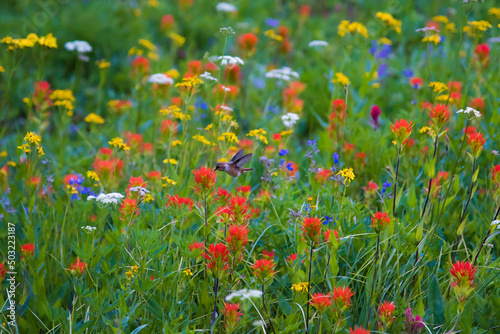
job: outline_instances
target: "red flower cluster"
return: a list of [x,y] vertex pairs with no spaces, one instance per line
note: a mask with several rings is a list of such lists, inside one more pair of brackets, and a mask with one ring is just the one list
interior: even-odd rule
[[433,128],[434,128],[436,132],[440,131],[447,122],[449,119],[450,115],[449,110],[447,105],[442,104],[439,104],[432,106],[430,111],[429,114],[431,118],[431,124]]
[[120,218],[123,220],[130,220],[132,216],[136,216],[139,215],[140,211],[138,207],[137,199],[132,199],[126,198],[121,202],[121,206],[120,210],[121,216]]
[[70,271],[71,274],[75,276],[80,277],[82,276],[87,266],[84,262],[80,261],[79,257],[77,257],[77,259],[75,263],[74,264],[72,263],[70,264],[71,268],[72,269],[65,269],[69,271]]
[[378,310],[380,321],[380,322],[386,326],[394,321],[395,317],[394,318],[393,313],[396,308],[394,302],[383,301],[380,305],[379,304]]
[[348,287],[335,287],[333,290],[332,297],[333,303],[334,301],[335,306],[338,310],[342,311],[349,307],[351,298],[354,294],[354,292]]
[[213,169],[205,167],[201,167],[193,172],[196,184],[195,191],[197,193],[206,193],[211,190],[215,183],[217,178],[217,174]]
[[370,334],[370,331],[362,328],[362,327],[355,326],[355,328],[354,329],[350,328],[349,330],[349,334]]
[[479,156],[481,152],[486,141],[486,137],[484,139],[482,134],[478,132],[474,132],[476,133],[472,133],[468,134],[467,139],[472,155],[477,159]]
[[247,185],[249,186],[241,186],[237,187],[237,188],[236,192],[240,195],[244,197],[248,197],[251,193],[251,186]]
[[255,47],[258,42],[258,39],[256,35],[252,33],[245,33],[247,34],[240,35],[237,39],[237,43],[240,49],[248,53],[249,55],[254,53],[255,51]]
[[491,178],[494,184],[498,186],[499,184],[500,186],[500,165],[496,165],[491,168]]
[[291,264],[292,263],[297,259],[297,253],[294,253],[290,254],[287,258],[287,262]]
[[389,217],[387,212],[384,213],[380,212],[376,212],[371,219],[372,221],[372,227],[378,234],[382,231],[384,227],[389,225],[390,223],[391,218]]
[[239,311],[239,309],[240,305],[238,303],[234,304],[229,303],[225,303],[222,312],[224,314],[225,318],[225,326],[228,330],[228,332],[232,332],[236,327],[240,319],[243,314],[243,312]]
[[263,282],[267,280],[269,280],[273,278],[275,273],[274,270],[275,265],[273,261],[274,260],[262,259],[261,260],[257,260],[252,267],[255,275],[259,279]]
[[139,56],[131,63],[133,69],[131,74],[135,75],[140,74],[140,75],[145,76],[149,74],[150,66],[149,60],[145,57]]
[[[331,248],[333,247],[333,248],[337,249],[339,245],[340,240],[338,234],[339,233],[335,230],[328,229],[324,232],[325,240],[326,244]],[[334,238],[332,237],[332,233],[333,231]]]
[[486,67],[488,66],[489,60],[490,48],[488,44],[478,44],[474,52],[476,57],[483,66]]
[[331,170],[327,169],[321,169],[316,173],[315,178],[316,182],[323,184],[327,182],[329,178],[330,177],[331,177],[333,173]]
[[233,222],[240,225],[244,224],[251,216],[250,207],[247,201],[247,197],[238,196],[234,196],[230,198],[228,209],[229,207],[229,214]]
[[317,311],[320,315],[326,311],[332,304],[333,303],[329,294],[315,293],[312,296],[311,301],[309,301],[309,304],[313,306]]
[[391,127],[392,132],[394,133],[396,137],[396,141],[401,144],[410,136],[412,129],[413,124],[404,119],[398,120],[396,118],[396,121]]
[[228,268],[229,251],[224,243],[219,243],[217,244],[210,244],[209,248],[205,254],[205,258],[207,259],[207,268],[210,273],[216,277],[220,277]]
[[227,240],[231,253],[235,254],[235,255],[239,254],[248,243],[248,234],[249,230],[246,226],[242,225],[231,225],[228,230],[228,234]]
[[27,244],[22,245],[20,246],[21,254],[21,259],[27,258],[31,257],[34,253],[35,248],[34,244],[27,243]]
[[464,262],[458,261],[456,263],[452,264],[452,268],[449,270],[453,277],[451,283],[452,287],[461,286],[472,286],[474,278],[477,268],[468,262]]
[[305,240],[309,243],[315,244],[318,243],[318,240],[321,233],[321,226],[322,224],[319,218],[311,217],[309,218],[305,218],[302,225],[303,236]]
[[179,209],[179,210],[186,207],[190,210],[191,210],[194,204],[193,200],[189,198],[185,197],[180,197],[177,195],[173,196],[168,196],[166,207],[173,207]]

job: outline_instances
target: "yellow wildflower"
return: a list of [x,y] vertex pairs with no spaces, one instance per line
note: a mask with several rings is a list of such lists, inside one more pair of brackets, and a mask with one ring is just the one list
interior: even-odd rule
[[7,164],[8,165],[12,167],[16,167],[16,163],[13,161],[8,161]]
[[385,23],[388,27],[392,27],[399,35],[401,32],[401,21],[396,19],[390,14],[389,13],[377,12],[375,16]]
[[78,194],[78,192],[74,186],[69,184],[66,187],[68,191],[68,193],[72,195],[74,194]]
[[248,136],[257,138],[263,143],[267,145],[268,143],[267,136],[266,138],[267,132],[261,128],[259,129],[252,130],[246,135]]
[[168,185],[172,186],[176,184],[176,182],[165,176],[166,177],[162,177],[162,181],[163,180],[167,183],[163,185],[165,187],[168,183]]
[[3,150],[5,151],[0,152],[0,158],[8,157],[7,156],[7,151]]
[[41,136],[40,136],[34,132],[28,132],[24,138],[24,141],[30,144],[30,145],[34,145],[39,146],[39,145],[41,141]]
[[303,282],[296,284],[292,284],[291,290],[293,291],[300,292],[307,292],[308,290],[308,282]]
[[49,97],[52,100],[65,100],[74,101],[75,99],[73,95],[71,90],[67,89],[63,90],[54,90]]
[[500,19],[500,8],[490,8],[488,13],[490,13],[488,14],[494,16],[498,19]]
[[463,31],[467,33],[470,36],[481,37],[483,32],[492,27],[492,26],[488,21],[484,20],[479,20],[481,21],[468,21],[468,25],[467,26],[463,28]]
[[193,274],[191,270],[189,269],[187,269],[182,272],[187,276],[193,276]]
[[175,79],[177,79],[180,75],[179,71],[175,69],[171,69],[165,73],[168,77]]
[[419,131],[419,133],[426,133],[430,131],[431,130],[430,127],[426,126],[422,127]]
[[29,144],[23,144],[20,146],[17,147],[22,150],[27,154],[31,152],[31,149]]
[[456,23],[449,23],[445,25],[445,30],[448,32],[455,33],[457,30],[455,24]]
[[439,94],[440,93],[444,91],[448,90],[448,88],[446,85],[446,84],[439,82],[432,82],[428,85],[433,89],[433,91]]
[[335,175],[342,175],[340,176],[344,179],[344,183],[348,184],[354,180],[355,176],[352,168],[345,168],[341,170]]
[[283,137],[285,137],[290,135],[293,134],[293,130],[285,130],[287,131],[283,131],[279,134]]
[[178,106],[174,105],[173,105],[171,106],[170,106],[165,109],[165,108],[160,110],[159,112],[163,115],[165,116],[166,115],[172,114],[174,112],[180,112],[181,110]]
[[392,41],[389,39],[385,37],[384,37],[380,39],[379,38],[379,42],[382,44],[388,45],[392,45]]
[[449,21],[447,17],[443,15],[437,15],[439,16],[435,16],[431,19],[434,20],[432,21],[439,22],[447,24]]
[[205,126],[205,130],[207,130],[207,131],[212,129],[213,127],[213,123],[209,124],[206,128]]
[[70,100],[56,100],[54,103],[55,106],[60,106],[71,111],[72,110],[75,108]]
[[183,144],[182,143],[180,140],[173,140],[175,141],[171,141],[173,142],[171,143],[173,147],[175,147]]
[[105,121],[104,120],[102,117],[94,113],[91,113],[84,118],[85,122],[90,123],[100,124],[104,124]]
[[49,48],[57,48],[57,42],[55,37],[50,33],[49,35],[43,36],[38,39],[38,43],[42,46]]
[[152,195],[148,193],[148,195],[147,193],[143,201],[146,203],[153,201],[154,201],[154,198],[151,196]]
[[173,41],[175,45],[176,43],[176,46],[182,46],[185,42],[186,38],[182,36],[172,32],[170,34],[169,32],[169,36]]
[[194,139],[206,145],[216,145],[214,144],[213,144],[204,137],[204,136],[197,134],[198,135],[194,135],[193,138]]
[[191,77],[185,77],[183,78],[181,83],[179,83],[175,84],[175,87],[180,87],[181,89],[185,89],[190,90],[194,88],[198,85],[203,83],[203,80],[199,79],[197,76],[193,76]]
[[366,38],[368,38],[368,33],[367,29],[363,24],[356,22],[350,22],[347,20],[342,20],[338,27],[337,26],[339,36],[343,37],[348,33],[357,33],[365,37]]
[[149,40],[143,39],[139,39],[139,44],[150,50],[155,52],[157,51],[157,47],[151,42]]
[[283,37],[280,35],[276,34],[274,30],[272,29],[271,29],[264,32],[264,35],[270,37],[270,38],[279,42],[281,42],[283,41]]
[[239,141],[237,137],[234,133],[228,132],[224,133],[223,132],[221,136],[219,136],[218,140],[221,141],[225,140],[232,143],[239,143]]
[[126,276],[126,278],[130,280],[131,279],[135,277],[133,272],[131,271],[133,270],[128,270],[130,271],[125,272]]
[[332,80],[333,83],[339,83],[345,86],[349,85],[350,83],[350,82],[349,78],[342,73],[338,72],[334,74],[336,75],[335,76]]
[[422,39],[422,42],[427,43],[434,43],[436,46],[441,40],[441,36],[438,34],[432,34],[434,35],[427,36]]
[[104,59],[99,60],[95,61],[95,63],[99,68],[100,69],[105,69],[110,67],[111,65],[112,64]]
[[43,152],[43,148],[42,146],[38,146],[37,149],[37,153],[40,158],[42,156],[45,155],[44,150]]
[[108,144],[114,147],[118,147],[119,150],[127,151],[131,149],[130,148],[121,138],[117,137],[116,137],[107,143],[110,143]]
[[0,66],[0,73],[5,72],[5,70],[3,66]]
[[177,165],[178,163],[178,161],[174,159],[166,159],[162,161],[164,162],[162,163],[169,163],[173,165]]
[[90,179],[98,182],[100,180],[99,177],[95,171],[87,171],[86,175],[88,176],[86,177]]

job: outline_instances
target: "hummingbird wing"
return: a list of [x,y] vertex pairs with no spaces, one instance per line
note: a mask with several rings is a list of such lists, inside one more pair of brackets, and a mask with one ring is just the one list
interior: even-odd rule
[[244,154],[244,150],[241,150],[237,152],[233,157],[230,162],[231,163],[233,163],[240,159]]
[[239,159],[235,161],[236,167],[240,168],[248,162],[250,161],[253,154],[254,153],[250,153],[245,155]]

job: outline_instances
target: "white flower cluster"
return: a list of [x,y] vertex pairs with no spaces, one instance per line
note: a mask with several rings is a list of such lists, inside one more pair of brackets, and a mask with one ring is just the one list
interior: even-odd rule
[[90,226],[82,226],[81,229],[88,233],[91,233],[96,230],[96,227]]
[[76,40],[74,41],[65,43],[65,48],[69,51],[76,51],[81,54],[83,53],[87,53],[92,52],[93,49],[89,43],[85,41]]
[[491,223],[492,226],[496,226],[496,229],[500,229],[500,220],[493,220]]
[[239,298],[243,300],[245,299],[254,298],[258,298],[262,296],[262,291],[258,290],[254,290],[242,289],[243,290],[234,291],[229,294],[225,299],[227,300],[225,301],[230,301],[234,298]]
[[94,200],[99,203],[104,204],[115,204],[119,203],[122,198],[124,198],[123,194],[117,193],[112,193],[106,194],[102,193],[97,196],[88,196],[87,199],[88,201],[93,200]]
[[163,73],[157,73],[150,76],[147,81],[150,83],[162,84],[166,84],[171,85],[174,83],[174,80]]
[[210,72],[204,72],[204,73],[200,75],[200,77],[205,79],[207,80],[211,80],[217,82],[218,80],[218,79],[212,76]]
[[218,59],[221,60],[221,66],[225,66],[230,65],[230,67],[234,66],[236,64],[244,65],[244,61],[239,57],[235,57],[227,55],[223,55],[225,56],[219,56]]
[[235,5],[225,2],[221,2],[217,4],[216,9],[217,11],[222,12],[237,12],[237,8]]
[[232,27],[222,27],[224,28],[220,28],[219,32],[224,35],[227,36],[234,35],[235,33],[235,32]]
[[233,110],[232,108],[226,105],[220,105],[220,109],[221,109],[227,112],[232,112]]
[[287,113],[287,114],[282,116],[282,120],[284,125],[289,128],[294,126],[299,119],[299,117],[297,114],[293,113]]
[[135,187],[133,187],[129,188],[129,191],[132,192],[138,192],[141,197],[145,197],[146,195],[150,193],[150,191],[143,187],[139,186]]
[[286,81],[290,81],[293,77],[297,79],[299,78],[299,74],[288,67],[284,67],[280,69],[275,69],[268,72],[265,75],[266,78],[274,78],[281,79]]
[[314,40],[310,42],[309,42],[308,46],[310,47],[323,46],[328,46],[328,42],[319,40]]
[[477,119],[481,117],[481,113],[477,110],[473,108],[467,106],[465,110],[463,109],[458,110],[457,113],[463,113],[468,114],[473,113]]

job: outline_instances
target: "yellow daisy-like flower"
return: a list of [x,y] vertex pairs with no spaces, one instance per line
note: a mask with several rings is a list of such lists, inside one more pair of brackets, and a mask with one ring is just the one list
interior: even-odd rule
[[44,150],[43,152],[43,148],[42,146],[38,146],[37,149],[37,153],[40,158],[42,156],[45,155]]
[[492,27],[492,26],[488,21],[484,20],[479,20],[481,21],[469,21],[467,26],[463,28],[463,31],[467,33],[469,36],[480,37],[481,37],[483,32]]
[[455,24],[456,23],[449,23],[445,25],[445,30],[448,32],[453,33],[457,32],[457,30]]
[[193,77],[184,77],[182,80],[182,82],[175,84],[175,87],[180,87],[181,89],[185,89],[190,90],[194,88],[200,84],[204,83],[204,81],[200,79],[196,76],[191,76]]
[[126,151],[130,150],[130,148],[121,138],[117,137],[115,137],[115,138],[108,142],[111,146],[119,148],[121,150]]
[[7,165],[12,167],[16,167],[16,163],[13,161],[9,161],[8,160]]
[[368,31],[366,27],[362,24],[358,22],[351,22],[347,20],[342,20],[340,24],[339,24],[337,28],[339,36],[343,37],[348,33],[357,33],[365,37],[366,38],[368,38]]
[[179,106],[173,105],[166,108],[160,110],[159,112],[163,115],[168,115],[174,113],[174,112],[178,113],[182,110],[178,107]]
[[171,69],[165,73],[168,77],[175,79],[177,79],[180,75],[179,71],[173,68],[174,69]]
[[55,36],[54,38],[51,32],[49,35],[43,36],[38,39],[38,43],[42,46],[49,48],[57,48],[57,42]]
[[431,130],[430,127],[426,126],[422,127],[419,131],[419,133],[427,133]]
[[0,73],[5,72],[5,70],[3,66],[0,66]]
[[5,151],[0,152],[0,158],[8,157],[7,156],[7,151],[3,150]]
[[185,37],[182,36],[172,32],[168,34],[170,35],[169,36],[173,41],[176,46],[182,46],[185,42],[186,41]]
[[129,280],[135,277],[134,272],[133,274],[132,270],[128,270],[130,271],[125,272],[127,280],[128,279]]
[[447,85],[441,82],[432,82],[428,85],[433,89],[433,91],[439,94],[440,93],[444,91],[447,91],[448,89]]
[[99,177],[95,171],[87,171],[86,175],[88,176],[86,177],[97,182],[100,180]]
[[194,135],[193,138],[194,139],[197,141],[198,141],[206,145],[216,145],[214,144],[213,144],[204,137],[204,136],[197,134],[198,135]]
[[149,40],[143,39],[139,39],[139,44],[152,51],[155,52],[157,51],[157,47],[151,42]]
[[162,177],[162,181],[163,180],[167,183],[162,185],[164,186],[165,188],[168,185],[172,186],[176,184],[178,182],[176,182],[169,178],[165,176],[166,177]]
[[346,86],[350,84],[350,82],[349,78],[342,73],[341,72],[337,72],[332,80],[333,83],[338,83],[344,85],[342,86]]
[[29,144],[25,143],[20,146],[17,147],[22,150],[26,153],[26,154],[31,153],[31,149]]
[[193,276],[193,274],[191,270],[189,269],[187,269],[182,272],[187,276]]
[[401,21],[396,19],[390,14],[389,13],[377,12],[376,17],[383,21],[388,27],[392,27],[399,35],[401,32]]
[[152,195],[148,193],[148,195],[147,193],[143,201],[146,203],[153,201],[154,201],[154,198],[151,196]]
[[168,163],[174,165],[178,165],[178,161],[174,159],[167,159],[163,160],[163,163]]
[[491,15],[494,16],[498,19],[500,19],[500,8],[490,8],[488,12],[490,16]]
[[171,143],[173,147],[175,147],[183,144],[182,143],[180,140],[173,140],[175,141],[171,141],[173,142]]
[[24,138],[24,141],[30,144],[31,145],[39,146],[39,145],[41,141],[41,136],[40,136],[34,132],[28,132]]
[[94,113],[91,113],[84,118],[85,122],[89,123],[100,124],[104,124],[105,121],[104,120],[102,117]]
[[258,140],[267,145],[268,143],[267,136],[266,138],[267,132],[261,128],[259,129],[252,130],[246,135],[248,136],[257,138]]
[[270,38],[279,42],[281,42],[283,41],[283,37],[280,35],[276,34],[274,30],[272,29],[271,29],[264,32],[264,35],[270,37]]
[[431,19],[434,20],[432,21],[439,22],[447,24],[449,21],[447,17],[443,15],[437,15],[439,16],[435,16]]
[[54,90],[49,97],[52,100],[64,100],[75,101],[75,98],[71,90],[67,89],[63,90]]
[[212,129],[213,127],[213,123],[209,124],[206,128],[205,126],[205,130],[207,130],[207,131]]
[[136,265],[135,265],[131,267],[131,271],[132,270],[135,272],[137,272],[139,267]]
[[348,184],[354,180],[355,176],[352,168],[345,168],[341,170],[335,175],[342,175],[340,176],[344,179],[344,183]]
[[308,282],[303,282],[296,284],[292,284],[291,290],[293,291],[300,292],[307,292],[308,290]]
[[68,193],[72,195],[74,194],[78,194],[78,192],[74,186],[68,184],[66,187],[68,191]]
[[379,43],[387,45],[392,45],[392,41],[389,39],[385,37],[384,37],[380,39],[379,38]]
[[237,137],[234,133],[233,133],[228,132],[224,133],[220,136],[218,138],[219,141],[221,141],[225,140],[232,143],[239,143],[239,141]]
[[100,69],[105,69],[110,67],[111,65],[112,64],[104,59],[99,60],[95,61],[95,63],[99,68]]
[[285,137],[290,135],[293,134],[293,130],[285,130],[287,131],[283,131],[279,134],[283,137]]

